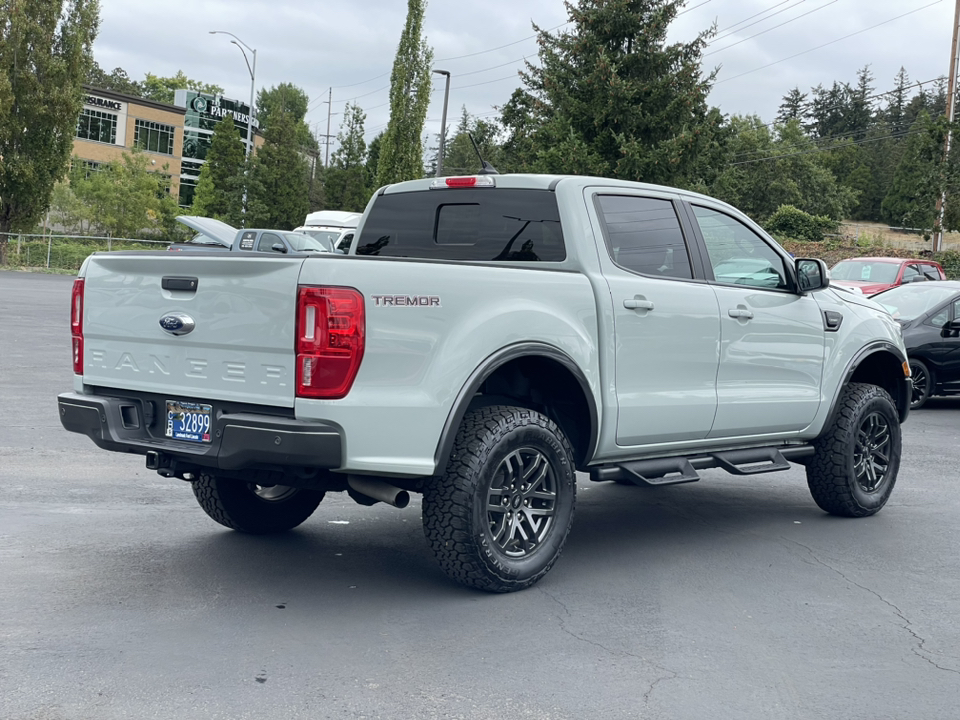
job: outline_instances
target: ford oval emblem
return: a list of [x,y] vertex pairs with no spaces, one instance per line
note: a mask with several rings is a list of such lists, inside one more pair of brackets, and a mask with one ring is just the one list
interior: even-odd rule
[[178,336],[187,334],[193,331],[196,326],[195,322],[190,316],[183,313],[175,312],[177,313],[169,313],[160,318],[159,323],[161,328],[167,333]]

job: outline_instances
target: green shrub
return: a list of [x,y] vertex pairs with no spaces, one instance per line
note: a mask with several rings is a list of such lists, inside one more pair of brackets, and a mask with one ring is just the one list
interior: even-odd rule
[[935,254],[934,259],[942,265],[946,274],[948,279],[955,280],[960,280],[960,251],[954,250],[949,250]]
[[770,232],[786,238],[817,242],[823,241],[825,234],[838,232],[839,223],[827,217],[812,215],[791,205],[781,205],[765,224],[765,228]]

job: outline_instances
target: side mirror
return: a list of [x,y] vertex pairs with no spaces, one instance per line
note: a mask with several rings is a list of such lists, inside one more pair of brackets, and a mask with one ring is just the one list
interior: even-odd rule
[[824,261],[819,259],[807,258],[802,258],[795,261],[796,272],[800,293],[806,293],[811,292],[829,287],[830,281],[829,271]]
[[272,245],[271,250],[275,252],[286,254],[288,249],[281,243],[277,243]]

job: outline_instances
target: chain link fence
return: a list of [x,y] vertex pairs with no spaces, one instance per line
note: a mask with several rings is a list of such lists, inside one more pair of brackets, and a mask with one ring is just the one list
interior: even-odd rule
[[125,250],[164,250],[170,243],[166,241],[124,238],[77,236],[78,235],[0,233],[0,244],[3,244],[3,267],[10,269],[47,269],[77,272],[85,258],[95,252],[107,252]]

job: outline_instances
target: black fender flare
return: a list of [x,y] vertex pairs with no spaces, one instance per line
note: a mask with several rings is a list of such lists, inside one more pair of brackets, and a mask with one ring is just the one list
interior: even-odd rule
[[[892,354],[903,363],[909,362],[907,356],[894,344],[888,341],[875,341],[861,348],[848,363],[837,392],[832,401],[830,411],[827,417],[826,427],[830,424],[836,412],[840,397],[840,391],[848,384],[858,368],[864,360],[878,353],[885,352]],[[906,420],[909,414],[910,402],[912,394],[912,379],[904,374],[898,381],[900,385],[900,391],[899,396],[896,400],[898,414],[901,424]]]
[[596,400],[585,375],[578,365],[568,354],[553,346],[538,342],[523,342],[502,348],[488,356],[472,373],[459,392],[449,412],[439,440],[435,454],[435,474],[439,475],[444,471],[451,455],[457,431],[473,399],[481,385],[498,369],[511,361],[525,357],[543,357],[556,361],[568,370],[576,379],[587,401],[590,418],[590,429],[588,445],[584,457],[584,465],[592,458],[595,452],[599,435],[599,418]]

